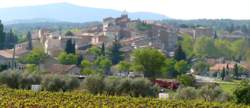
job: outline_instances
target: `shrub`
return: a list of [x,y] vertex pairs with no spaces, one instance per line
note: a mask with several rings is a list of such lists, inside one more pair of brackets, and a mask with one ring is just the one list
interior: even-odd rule
[[24,89],[31,89],[31,85],[38,84],[42,83],[41,82],[41,77],[38,75],[32,74],[25,73],[21,74],[21,75],[18,82],[19,88]]
[[79,87],[80,86],[80,82],[79,79],[78,79],[74,77],[66,77],[65,80],[65,84],[63,88],[64,91],[70,91],[75,89]]
[[117,92],[116,94],[119,95],[130,95],[131,90],[130,92],[131,88],[131,80],[130,80],[127,78],[123,78],[119,80],[116,88]]
[[198,96],[197,90],[193,87],[188,87],[184,88],[181,88],[177,89],[177,93],[175,97],[177,99],[189,100],[190,99],[196,99]]
[[92,76],[91,76],[85,79],[83,83],[84,88],[90,92],[94,94],[102,93],[105,86],[104,85],[103,79],[104,80],[103,76],[98,75],[94,75]]
[[21,77],[21,74],[17,72],[11,71],[6,71],[1,73],[0,74],[0,80],[1,84],[4,84],[11,88],[13,88],[17,89],[19,86],[19,82],[18,82]]
[[201,88],[199,92],[199,94],[201,97],[202,98],[206,101],[214,101],[219,100],[219,98],[222,94],[223,93],[221,89],[220,89],[218,85],[214,84],[209,84],[211,85],[207,85],[202,87]]
[[65,81],[63,80],[58,76],[46,76],[43,81],[42,84],[43,89],[49,91],[59,91],[63,90],[63,89],[65,85]]
[[183,75],[178,76],[177,79],[179,82],[185,86],[193,86],[195,82],[195,80],[194,76],[190,75],[183,74]]
[[54,91],[70,91],[79,87],[80,86],[80,82],[79,79],[67,76],[63,77],[57,75],[53,75],[51,76],[47,76],[43,79],[42,86],[44,90],[56,92]]
[[120,91],[117,91],[118,88],[119,90],[118,85],[119,81],[118,83],[119,79],[116,77],[108,77],[104,79],[104,91],[105,91],[107,95],[114,95]]
[[243,80],[238,88],[238,89],[235,90],[233,94],[234,94],[235,101],[238,103],[249,104],[250,104],[250,81],[244,80]]
[[131,96],[136,96],[134,97],[143,96],[141,97],[150,96],[156,96],[159,90],[158,86],[154,86],[153,83],[152,83],[148,80],[144,78],[136,78],[132,80],[131,79],[130,90],[131,88],[130,94],[131,92]]

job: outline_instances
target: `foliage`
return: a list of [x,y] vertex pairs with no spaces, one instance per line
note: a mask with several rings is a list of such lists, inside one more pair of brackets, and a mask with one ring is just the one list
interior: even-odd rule
[[57,91],[70,91],[79,87],[80,86],[80,82],[77,78],[67,77],[67,76],[62,78],[62,76],[52,75],[53,76],[48,76],[44,77],[42,82],[42,86],[44,90],[56,92]]
[[1,73],[0,74],[0,83],[3,84],[4,84],[11,88],[20,89],[30,89],[31,85],[36,84],[40,84],[41,80],[41,77],[34,74],[26,73],[22,73],[14,71],[6,71]]
[[67,31],[65,34],[65,36],[74,36],[74,35],[71,31]]
[[[111,60],[113,65],[117,64],[123,59],[123,55],[121,54],[123,54],[120,50],[121,46],[119,41],[118,40],[114,40],[114,41],[111,48],[109,54],[110,52],[109,56]],[[103,52],[101,49],[102,53],[103,53]]]
[[172,78],[177,76],[177,71],[176,73],[175,67],[176,61],[173,59],[166,59],[164,62],[164,64],[161,68],[161,70],[162,74],[160,74],[164,76],[162,77],[168,77]]
[[179,45],[177,49],[175,51],[174,55],[174,59],[178,61],[185,60],[186,60],[186,55],[184,51],[182,50],[182,46]]
[[[218,86],[215,84],[209,84],[211,85],[207,85],[202,87],[201,88],[199,92],[199,95],[206,101],[219,101],[222,99],[219,99],[223,96],[221,95],[225,95],[219,87],[220,86]],[[224,100],[223,100],[221,101],[226,101]]]
[[151,25],[144,23],[140,23],[136,25],[136,28],[141,31],[144,31],[152,29],[152,25]]
[[95,60],[95,65],[98,66],[98,67],[100,70],[105,72],[105,74],[108,74],[108,72],[110,68],[112,65],[111,59],[110,61],[107,57],[101,56],[96,59],[98,60]]
[[60,53],[58,57],[58,61],[62,64],[69,65],[78,63],[77,62],[77,56],[73,54],[68,54],[64,52]]
[[209,64],[204,61],[198,61],[194,63],[193,68],[195,72],[194,73],[198,75],[205,75],[206,72],[208,72],[210,66],[209,65]]
[[65,53],[66,52],[68,54],[75,54],[75,42],[74,44],[72,39],[70,39],[66,41]]
[[118,66],[116,66],[118,70],[118,71],[123,72],[128,72],[131,66],[132,65],[128,62],[126,61],[122,61],[118,64],[116,65]]
[[194,42],[192,38],[193,37],[187,34],[185,34],[182,38],[181,43],[180,41],[180,46],[181,44],[183,51],[188,55],[186,56],[191,57],[193,54],[193,46]]
[[94,94],[98,94],[102,93],[105,86],[104,85],[103,78],[104,80],[103,76],[97,75],[93,75],[88,77],[84,80],[83,85],[84,89],[88,90],[89,92]]
[[96,56],[101,56],[102,54],[101,49],[95,46],[92,47],[88,49],[88,53],[92,54]]
[[179,82],[185,86],[193,86],[195,82],[195,80],[194,76],[190,75],[183,74],[183,75],[178,76],[177,79]]
[[177,92],[175,98],[178,99],[186,100],[197,99],[198,97],[198,91],[193,87],[187,87],[185,88],[181,88],[177,89]]
[[38,66],[34,64],[27,64],[25,68],[26,71],[30,73],[33,73],[38,71]]
[[8,65],[4,64],[0,64],[0,72],[5,70],[8,69]]
[[140,71],[143,71],[144,72],[144,76],[150,78],[155,78],[155,77],[160,71],[162,66],[164,65],[165,57],[162,53],[155,49],[149,48],[144,48],[142,49],[138,49],[134,50],[133,54],[132,52],[133,60],[133,65],[139,66],[142,67]]
[[250,99],[249,101],[250,95],[250,81],[248,80],[243,80],[240,85],[234,92],[235,101],[238,103],[249,104],[250,104]]
[[28,40],[28,44],[27,48],[28,50],[32,50],[33,49],[32,42],[32,37],[31,32],[28,32],[26,36],[27,40]]
[[199,100],[184,100],[186,101],[178,100],[161,100],[153,98],[137,98],[125,96],[111,96],[99,95],[97,96],[89,94],[85,92],[61,92],[57,93],[44,91],[36,93],[26,90],[16,90],[5,88],[0,88],[0,103],[1,101],[0,107],[4,108],[13,107],[37,107],[41,108],[50,107],[61,107],[72,108],[76,107],[83,108],[97,107],[108,108],[112,107],[115,108],[123,108],[128,107],[135,108],[139,107],[162,108],[217,108],[247,108],[250,106],[240,104],[236,104],[231,102],[225,102],[221,103],[217,102],[206,102]]
[[0,49],[3,49],[4,48],[5,38],[4,27],[2,23],[1,24],[1,19],[0,22]]
[[175,69],[178,73],[179,75],[184,74],[188,71],[190,67],[188,63],[186,61],[182,60],[178,62],[175,64]]
[[194,44],[194,51],[195,55],[200,56],[211,57],[215,57],[218,55],[214,52],[218,52],[217,51],[215,47],[213,39],[209,38],[211,37],[204,37],[206,36],[197,38],[195,43]]
[[36,64],[36,65],[40,63],[42,59],[43,60],[46,56],[46,55],[43,51],[42,49],[33,49],[31,52],[23,57],[19,58],[19,60],[21,63],[30,64]]

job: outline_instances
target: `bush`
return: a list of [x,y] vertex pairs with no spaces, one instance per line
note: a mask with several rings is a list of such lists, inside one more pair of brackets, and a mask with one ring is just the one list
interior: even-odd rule
[[20,89],[30,89],[31,87],[31,85],[36,84],[40,84],[41,80],[40,76],[33,74],[23,73],[12,71],[5,71],[7,72],[0,73],[0,83],[3,84],[4,84],[11,88]]
[[19,86],[19,82],[18,82],[21,77],[21,74],[17,72],[11,71],[12,72],[8,71],[6,71],[1,73],[0,74],[0,80],[1,84],[4,84],[11,88],[13,88],[17,89]]
[[104,78],[101,76],[94,75],[96,76],[91,76],[85,79],[83,85],[85,89],[94,94],[103,93],[104,93],[107,95],[126,95],[138,97],[141,96],[143,97],[148,96],[157,96],[157,94],[159,91],[159,87],[154,85],[148,80],[144,78],[126,79],[128,78],[111,77]]
[[199,92],[199,94],[201,97],[202,98],[206,101],[211,101],[209,102],[214,101],[220,100],[219,99],[220,97],[223,93],[221,89],[220,89],[218,85],[214,84],[209,84],[211,85],[207,85],[202,87],[201,88]]
[[181,99],[185,100],[196,99],[198,96],[197,90],[193,87],[188,87],[184,88],[181,88],[177,89],[177,93],[175,97],[177,99]]
[[107,95],[114,95],[120,91],[117,91],[118,87],[119,86],[117,86],[119,82],[118,83],[119,79],[116,77],[108,77],[104,79],[104,83],[105,87],[104,85],[104,91],[105,91]]
[[105,86],[104,85],[103,79],[104,80],[103,76],[98,75],[94,75],[89,77],[88,77],[84,80],[83,85],[85,89],[94,94],[102,93]]
[[20,78],[18,82],[19,82],[19,88],[24,89],[31,89],[31,85],[38,84],[42,83],[41,82],[41,77],[38,75],[32,74],[24,73],[22,74],[21,74]]
[[65,80],[65,84],[63,88],[63,91],[70,91],[75,89],[79,87],[80,85],[80,80],[78,78],[72,77],[66,77]]
[[43,81],[42,84],[42,86],[44,90],[56,92],[57,91],[62,91],[65,85],[65,81],[63,80],[58,76],[46,76]]
[[238,103],[249,104],[250,104],[250,81],[244,80],[243,80],[238,88],[238,89],[235,90],[233,94],[234,94],[235,101]]
[[54,91],[70,91],[74,89],[79,87],[80,85],[80,81],[76,78],[70,77],[68,76],[61,78],[61,76],[54,75],[52,76],[47,76],[43,79],[42,86],[44,90],[56,92]]
[[150,96],[157,96],[157,94],[159,91],[159,90],[158,86],[154,86],[153,83],[152,83],[148,80],[144,78],[136,78],[132,80],[131,79],[130,90],[131,88],[130,94],[131,92],[131,96],[136,96],[134,97],[143,96],[141,97]]
[[179,82],[185,86],[193,86],[195,82],[195,80],[194,76],[190,75],[183,74],[183,75],[178,76],[177,79]]

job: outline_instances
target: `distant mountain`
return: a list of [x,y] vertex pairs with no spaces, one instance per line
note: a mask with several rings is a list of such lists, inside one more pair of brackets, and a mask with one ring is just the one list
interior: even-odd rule
[[[44,22],[49,21],[49,22],[54,21],[76,22],[84,22],[97,21],[101,21],[103,18],[111,16],[112,17],[118,17],[123,12],[109,9],[103,9],[97,8],[83,7],[66,3],[57,3],[55,4],[42,5],[32,6],[19,7],[9,8],[1,8],[0,11],[0,18],[3,22],[4,23],[16,23],[27,22],[31,22],[36,21],[34,22],[40,21]],[[168,18],[166,16],[154,13],[146,12],[135,12],[133,13],[128,13],[129,17],[133,19],[138,19],[136,18],[145,19],[159,20]]]

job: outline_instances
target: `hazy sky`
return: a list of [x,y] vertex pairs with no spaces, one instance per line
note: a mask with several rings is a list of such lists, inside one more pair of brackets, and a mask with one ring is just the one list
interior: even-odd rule
[[102,8],[106,8],[118,10],[126,10],[130,12],[144,11],[151,12],[159,13],[168,16],[172,18],[181,19],[198,19],[203,18],[214,19],[218,18],[243,19],[250,19],[250,0],[0,0],[0,8],[9,7],[25,6],[32,5],[47,4],[51,3],[66,2],[78,5],[91,7]]

